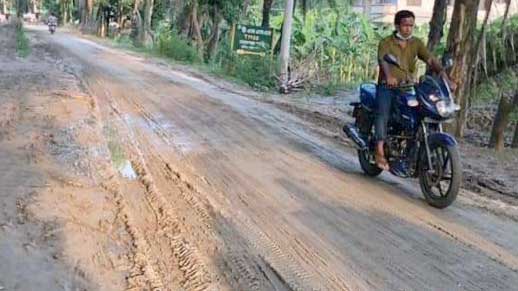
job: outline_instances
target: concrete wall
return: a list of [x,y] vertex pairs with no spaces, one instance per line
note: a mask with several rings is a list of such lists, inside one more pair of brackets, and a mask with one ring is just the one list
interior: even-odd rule
[[[394,17],[397,11],[405,9],[413,11],[416,16],[416,23],[419,24],[428,23],[432,17],[434,2],[433,0],[421,0],[421,6],[415,6],[409,5],[407,0],[394,0],[393,3],[377,4],[371,4],[367,11],[362,4],[362,0],[358,0],[353,7],[354,12],[370,14],[370,18],[373,22],[386,23],[393,23]],[[494,20],[502,16],[505,11],[505,3],[493,3],[490,15],[490,20]],[[518,14],[518,0],[511,0],[509,15]],[[485,16],[486,11],[482,8],[478,13],[479,20],[483,20]],[[448,20],[450,19],[453,9],[453,5],[448,6]],[[375,3],[378,1],[371,0],[371,3]]]

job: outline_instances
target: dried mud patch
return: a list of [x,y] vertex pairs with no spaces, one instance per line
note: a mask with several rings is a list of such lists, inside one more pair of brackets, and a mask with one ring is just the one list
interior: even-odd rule
[[134,251],[133,242],[120,215],[120,208],[113,194],[103,188],[102,183],[113,179],[115,175],[110,158],[109,150],[102,136],[95,112],[93,97],[84,91],[79,78],[81,67],[65,57],[61,56],[58,50],[31,36],[32,52],[26,59],[15,58],[11,28],[0,25],[0,85],[2,91],[0,101],[0,210],[0,287],[7,290],[122,290],[128,287],[128,275],[134,263]]

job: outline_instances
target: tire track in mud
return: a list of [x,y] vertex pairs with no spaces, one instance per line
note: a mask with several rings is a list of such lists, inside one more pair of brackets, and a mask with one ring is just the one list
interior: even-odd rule
[[[152,160],[157,159],[159,164],[156,168],[161,168],[162,175],[168,182],[178,186],[180,198],[186,203],[189,209],[194,210],[197,219],[201,224],[203,235],[210,236],[217,240],[213,224],[214,219],[210,213],[214,210],[210,207],[208,202],[202,201],[198,198],[203,196],[199,189],[190,182],[164,158],[159,154],[153,154],[153,149],[149,148],[145,152],[149,154],[147,160]],[[246,286],[244,290],[273,290],[264,286],[269,284],[263,281],[271,281],[271,275],[267,275],[264,270],[268,266],[262,266],[257,262],[258,258],[251,258],[245,254],[246,249],[242,247],[242,251],[238,251],[230,249],[226,255],[225,262],[226,267],[232,271],[224,276],[239,274],[238,277],[233,279],[238,281],[238,290],[243,290],[242,284]],[[132,102],[132,105],[137,111],[146,121],[157,135],[168,144],[172,144],[171,139],[166,129],[162,128],[159,122],[139,103]],[[290,290],[286,286],[275,290]],[[272,282],[272,286],[280,284]],[[205,238],[206,242],[213,239]],[[161,204],[168,204],[166,200]],[[235,234],[230,235],[235,237]],[[202,179],[206,184],[206,181]]]
[[[113,195],[117,208],[116,221],[119,220],[122,222],[131,238],[134,247],[132,260],[134,264],[130,270],[130,273],[127,279],[127,290],[138,290],[147,289],[148,285],[153,291],[161,290],[163,286],[162,281],[155,270],[151,265],[148,251],[150,248],[142,233],[137,227],[130,213],[129,207],[124,194],[121,190],[120,181],[113,172],[112,178],[105,182],[101,183],[101,187]],[[102,134],[102,114],[100,110],[98,97],[94,93],[86,84],[83,79],[78,77],[85,90],[91,97],[91,101],[90,105],[97,121],[98,129],[101,138],[106,139]],[[103,144],[108,144],[106,140]],[[113,164],[111,169],[114,169]]]
[[[249,218],[245,216],[240,216],[237,219],[238,229],[247,230],[241,236],[256,252],[261,253],[264,263],[263,267],[271,270],[289,290],[322,290],[322,285],[316,284],[313,276],[303,267],[299,263],[292,254],[275,242],[257,227],[257,223],[251,222]],[[147,112],[141,104],[133,102],[135,107],[149,123],[158,136],[169,141],[171,140],[165,129],[161,128],[160,123],[154,119],[151,113]],[[315,253],[312,253],[302,242],[298,241],[297,249],[299,249],[298,257],[304,259],[306,265],[313,265],[310,258],[316,259],[321,262],[322,258]],[[327,273],[322,277],[326,277],[330,280],[326,286],[333,290],[350,290],[344,282],[332,274]],[[248,267],[243,264],[239,257],[233,260],[239,271],[245,273],[251,283],[249,287],[255,289],[257,278],[251,275]],[[197,192],[197,197],[202,197],[198,190],[194,189],[190,183],[182,179],[181,174],[177,171],[172,169],[169,163],[164,162],[168,171],[183,182],[189,188]],[[187,197],[183,196],[186,201],[190,201],[192,206],[197,212],[201,212],[200,217],[208,216],[205,211],[200,211],[199,203],[195,201],[194,196],[190,195]],[[219,194],[224,197],[224,192]],[[211,189],[215,191],[219,191],[215,189]],[[268,221],[265,217],[264,221]]]
[[[322,263],[323,259],[300,241],[295,239],[295,236],[288,232],[289,226],[284,227],[285,233],[282,234],[283,237],[289,237],[298,241],[297,247],[282,246],[274,242],[274,239],[269,237],[258,227],[259,223],[251,222],[249,218],[243,215],[239,215],[237,219],[234,213],[232,221],[235,221],[238,230],[245,230],[239,236],[256,252],[261,254],[259,259],[263,261],[263,264],[259,264],[259,271],[263,269],[270,269],[272,274],[275,274],[285,287],[283,289],[294,290],[323,290],[322,286],[327,286],[323,289],[335,290],[348,290],[350,289],[344,281],[336,276],[330,269],[323,269],[319,264],[315,264],[312,260]],[[146,110],[144,106],[133,99],[127,101],[131,103],[146,121],[155,133],[168,144],[175,144],[171,141],[175,138],[168,135],[167,129],[162,127],[160,122],[153,117],[153,114]],[[170,164],[164,160],[166,167],[191,190],[196,192],[196,197],[203,197],[199,190],[195,189],[188,181],[183,179],[178,171],[172,169]],[[319,279],[326,281],[325,285],[320,280],[315,280],[315,276],[310,274],[315,271],[320,277]],[[197,211],[199,211],[198,203],[195,202],[190,205]],[[254,285],[257,275],[251,277],[249,281]],[[225,194],[216,189],[209,189],[214,192],[218,192],[224,198]],[[193,200],[193,194],[183,198],[186,200]],[[235,264],[242,270],[239,260]],[[274,225],[270,225],[272,229],[280,228]],[[263,221],[269,221],[266,216]],[[208,111],[202,114],[210,114]],[[199,216],[203,217],[204,213]]]
[[[130,135],[128,139],[130,143],[126,150],[130,152],[129,156],[131,163],[137,174],[139,181],[145,190],[146,198],[156,217],[158,226],[154,229],[156,238],[162,243],[168,245],[170,254],[177,260],[174,263],[177,269],[181,271],[182,278],[177,280],[184,290],[196,290],[194,291],[208,290],[211,286],[213,281],[201,256],[196,248],[194,248],[185,236],[186,231],[182,229],[182,224],[171,208],[169,203],[160,192],[148,167],[140,145],[135,133],[125,119],[115,101],[112,98],[110,105],[112,111],[116,113],[118,117],[118,122],[125,127],[126,132]],[[154,242],[148,242],[148,257],[155,261],[160,261],[160,252],[151,246]],[[160,266],[157,271],[160,272]],[[164,286],[162,287],[168,289],[168,287]]]
[[[241,246],[234,246],[234,249],[230,249],[226,255],[225,264],[231,270],[230,274],[239,274],[239,281],[245,281],[246,288],[238,288],[238,290],[271,290],[274,285],[276,290],[293,290],[294,285],[296,290],[305,290],[311,285],[309,273],[300,268],[292,273],[298,274],[291,280],[291,284],[285,281],[281,271],[276,269],[260,254],[265,248],[260,248],[251,240],[247,238],[241,238],[241,234],[233,230],[226,229],[228,237],[234,237],[237,241],[241,240]],[[200,201],[199,197],[205,197],[205,195],[176,169],[172,165],[167,159],[156,153],[150,145],[146,146],[139,142],[140,160],[149,162],[154,159],[158,159],[158,165],[152,169],[162,168],[163,173],[158,176],[162,176],[180,188],[179,194],[189,207],[197,213],[197,219],[201,221],[204,235],[208,235],[214,220],[211,214],[212,209],[207,202]],[[166,128],[162,127],[160,122],[141,104],[129,98],[124,98],[127,103],[142,117],[152,130],[159,137],[168,145],[173,144],[174,137],[170,136]],[[297,264],[295,259],[282,259],[290,256],[278,247],[270,247],[279,258],[277,266],[283,266],[287,263],[294,266],[280,269],[290,269]],[[146,143],[146,137],[132,136],[133,141],[139,140]],[[273,244],[264,233],[261,237]],[[243,254],[252,252],[256,255],[247,256]],[[206,184],[209,183],[202,178],[197,177]],[[115,106],[113,111],[122,112]],[[164,201],[159,205],[165,205],[168,201]],[[314,286],[313,290],[322,289]],[[143,152],[147,153],[144,159]],[[249,224],[249,229],[254,224]],[[294,283],[302,280],[302,283]]]

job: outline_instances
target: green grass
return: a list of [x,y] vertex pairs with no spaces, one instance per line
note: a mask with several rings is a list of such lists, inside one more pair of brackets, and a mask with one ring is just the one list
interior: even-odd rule
[[495,103],[499,101],[502,93],[505,92],[510,92],[512,95],[514,90],[517,90],[518,86],[518,67],[510,67],[500,73],[494,77],[486,80],[477,86],[476,93],[474,99],[474,103],[477,105],[481,105],[491,103]]
[[22,57],[23,58],[27,57],[31,52],[31,49],[29,40],[25,34],[25,33],[22,27],[18,27],[16,31],[16,49],[18,56]]
[[106,126],[103,130],[105,136],[108,141],[108,149],[109,149],[112,162],[116,168],[118,168],[122,166],[126,159],[124,150],[118,141],[118,134],[116,130],[116,129]]

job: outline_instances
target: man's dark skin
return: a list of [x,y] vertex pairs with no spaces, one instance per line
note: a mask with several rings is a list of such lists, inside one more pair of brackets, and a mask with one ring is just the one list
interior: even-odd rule
[[[415,21],[414,17],[406,17],[399,20],[399,24],[395,24],[396,31],[403,38],[397,38],[397,43],[404,51],[407,47],[415,26]],[[385,83],[390,89],[400,85],[398,79],[393,75],[394,66],[384,61],[380,61],[380,67],[383,73],[381,81]],[[385,170],[389,170],[389,166],[384,154],[384,140],[378,140],[376,147],[376,152],[375,157],[377,166],[381,169]],[[433,72],[438,74],[447,80],[450,80],[439,62],[434,57],[430,57],[427,62]],[[450,88],[454,91],[456,86],[453,82],[449,81]]]

